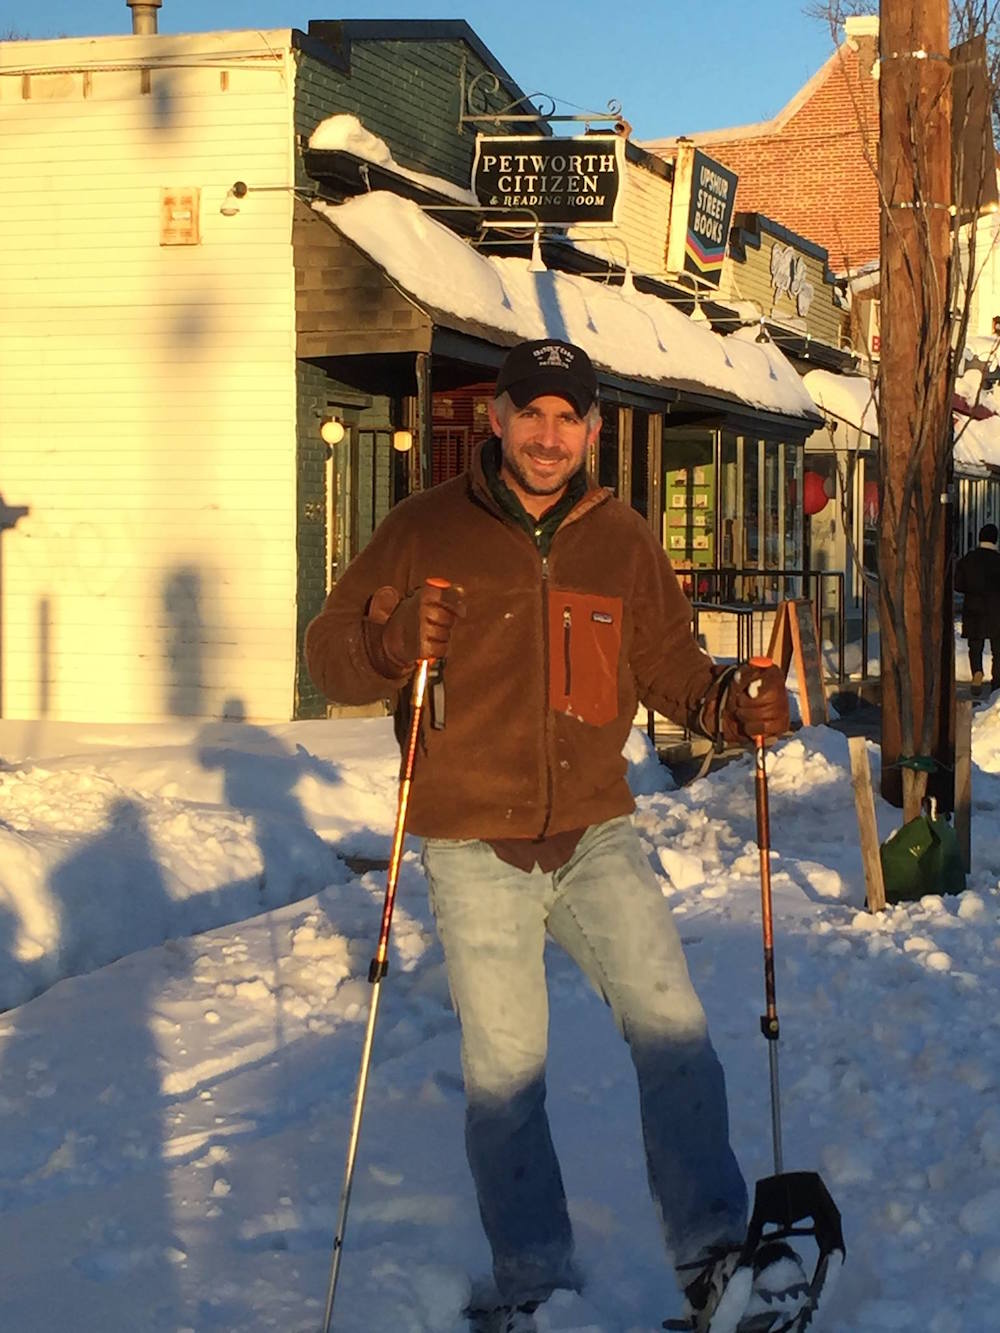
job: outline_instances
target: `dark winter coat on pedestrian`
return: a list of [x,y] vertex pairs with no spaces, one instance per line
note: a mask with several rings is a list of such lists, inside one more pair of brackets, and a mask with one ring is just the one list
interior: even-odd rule
[[453,628],[445,672],[446,727],[424,730],[418,779],[411,794],[409,828],[420,836],[453,839],[532,839],[590,826],[633,810],[622,751],[640,700],[679,723],[692,723],[717,673],[690,633],[690,608],[668,559],[643,517],[604,488],[589,485],[556,530],[546,556],[530,533],[499,505],[483,472],[482,449],[500,450],[494,439],[478,449],[467,474],[412,496],[390,511],[364,550],[349,566],[306,633],[306,654],[311,676],[328,698],[347,705],[399,697],[407,681],[387,679],[375,669],[371,643],[399,599],[435,576],[462,586],[468,612]]
[[991,639],[995,644],[1000,638],[1000,552],[994,544],[980,544],[960,559],[956,567],[954,584],[956,591],[964,595],[962,614],[962,635],[967,639],[980,640]]

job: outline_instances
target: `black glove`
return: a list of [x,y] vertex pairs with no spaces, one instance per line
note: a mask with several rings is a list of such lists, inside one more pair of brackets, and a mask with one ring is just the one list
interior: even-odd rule
[[[464,617],[466,610],[461,588],[428,582],[398,602],[381,627],[381,634],[372,643],[372,656],[377,669],[391,679],[406,676],[420,659],[441,659],[447,655],[452,630],[456,619]],[[375,605],[387,590],[380,589],[373,599],[373,605],[369,614],[377,613]]]

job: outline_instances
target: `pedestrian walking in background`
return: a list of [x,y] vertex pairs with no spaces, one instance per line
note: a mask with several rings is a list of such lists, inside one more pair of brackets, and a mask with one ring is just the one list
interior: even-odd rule
[[972,681],[972,694],[977,697],[981,695],[984,678],[983,663],[985,641],[989,639],[992,662],[990,692],[1000,689],[1000,550],[998,546],[998,526],[991,523],[980,528],[978,546],[966,553],[956,564],[954,588],[963,595],[962,618],[962,635],[967,640]]
[[[444,659],[445,726],[425,728],[410,797],[409,830],[421,836],[431,901],[462,1035],[467,1152],[493,1260],[494,1288],[471,1303],[472,1325],[506,1333],[531,1333],[536,1307],[556,1289],[582,1287],[563,1186],[545,1109],[548,1006],[543,950],[547,934],[572,956],[610,1007],[636,1066],[649,1181],[694,1329],[708,1329],[746,1236],[747,1190],[730,1144],[724,1077],[669,909],[631,822],[634,807],[622,754],[639,702],[703,734],[737,743],[788,730],[788,702],[782,673],[775,667],[720,667],[703,652],[691,634],[690,609],[667,557],[642,516],[587,479],[584,461],[601,428],[596,375],[585,351],[556,339],[516,345],[501,366],[489,417],[495,434],[478,448],[467,473],[399,503],[342,576],[307,633],[307,661],[315,683],[334,701],[353,705],[385,698],[405,709],[408,682],[420,658]],[[796,1288],[803,1269],[782,1256]]]

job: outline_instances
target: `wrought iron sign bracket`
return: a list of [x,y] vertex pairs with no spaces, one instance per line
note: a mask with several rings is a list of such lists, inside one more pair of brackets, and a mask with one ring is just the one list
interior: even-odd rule
[[[539,124],[552,121],[612,124],[619,133],[624,125],[621,102],[615,98],[608,101],[606,111],[586,111],[575,113],[555,113],[556,99],[548,94],[537,92],[515,99],[497,110],[487,110],[487,97],[500,93],[501,85],[499,77],[491,71],[483,70],[467,83],[467,62],[463,54],[460,72],[460,97],[458,125],[459,132],[468,124]],[[529,107],[527,112],[514,109]],[[533,106],[532,101],[537,101],[540,106]]]

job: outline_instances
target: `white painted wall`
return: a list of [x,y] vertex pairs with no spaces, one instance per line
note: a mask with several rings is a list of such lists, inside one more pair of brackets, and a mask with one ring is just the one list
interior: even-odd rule
[[[27,505],[31,513],[0,538],[3,715],[111,721],[151,720],[179,713],[217,717],[232,698],[255,720],[289,718],[293,698],[295,606],[295,487],[294,279],[291,246],[292,195],[286,190],[248,194],[235,218],[220,215],[220,204],[233,181],[280,187],[293,181],[293,69],[289,30],[0,43],[0,492],[8,505]],[[200,187],[200,245],[160,245],[162,188]]]

